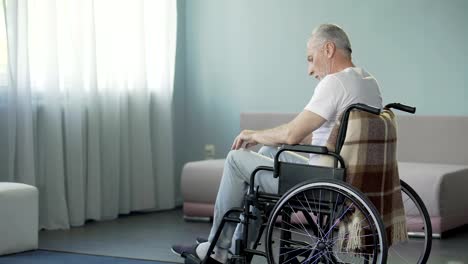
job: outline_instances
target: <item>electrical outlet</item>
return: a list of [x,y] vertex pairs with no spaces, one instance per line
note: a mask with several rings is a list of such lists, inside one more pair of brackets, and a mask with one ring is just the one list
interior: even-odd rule
[[212,144],[206,144],[204,148],[205,150],[205,159],[214,159],[215,155],[215,146]]

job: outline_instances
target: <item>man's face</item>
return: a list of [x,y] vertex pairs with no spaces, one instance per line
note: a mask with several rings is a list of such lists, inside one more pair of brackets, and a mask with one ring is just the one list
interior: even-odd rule
[[307,50],[306,55],[307,53],[308,69],[308,74],[319,80],[323,79],[327,75],[326,62],[327,59],[324,53],[324,50],[322,46],[318,44],[316,40],[312,37],[307,44]]

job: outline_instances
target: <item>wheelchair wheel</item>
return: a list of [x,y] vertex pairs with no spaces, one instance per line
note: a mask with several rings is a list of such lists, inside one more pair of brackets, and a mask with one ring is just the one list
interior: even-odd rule
[[432,242],[432,228],[429,215],[425,206],[421,199],[411,187],[403,181],[400,181],[402,189],[402,196],[405,212],[409,239],[407,241],[393,245],[388,249],[388,263],[426,263],[430,255]]
[[322,180],[303,183],[293,188],[285,194],[281,198],[275,206],[269,218],[265,240],[267,258],[269,264],[292,263],[307,263],[311,264],[324,263],[386,263],[387,251],[387,243],[384,226],[379,214],[373,205],[364,194],[355,188],[343,182],[335,180]]

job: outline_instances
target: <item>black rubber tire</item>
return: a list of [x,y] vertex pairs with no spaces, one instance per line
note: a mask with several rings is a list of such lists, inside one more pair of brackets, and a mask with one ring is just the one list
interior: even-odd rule
[[432,227],[430,217],[426,208],[422,200],[416,192],[407,183],[402,180],[400,180],[401,187],[403,192],[407,195],[418,208],[419,212],[422,216],[422,219],[424,223],[424,229],[425,237],[424,248],[422,254],[421,254],[417,263],[420,264],[425,264],[429,258],[431,252],[432,242]]

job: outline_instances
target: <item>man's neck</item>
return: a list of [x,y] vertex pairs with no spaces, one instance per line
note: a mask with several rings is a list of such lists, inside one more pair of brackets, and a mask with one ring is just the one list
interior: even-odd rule
[[347,68],[351,67],[355,67],[351,60],[347,60],[343,61],[339,61],[335,62],[335,64],[332,70],[333,74],[334,73],[342,71]]

